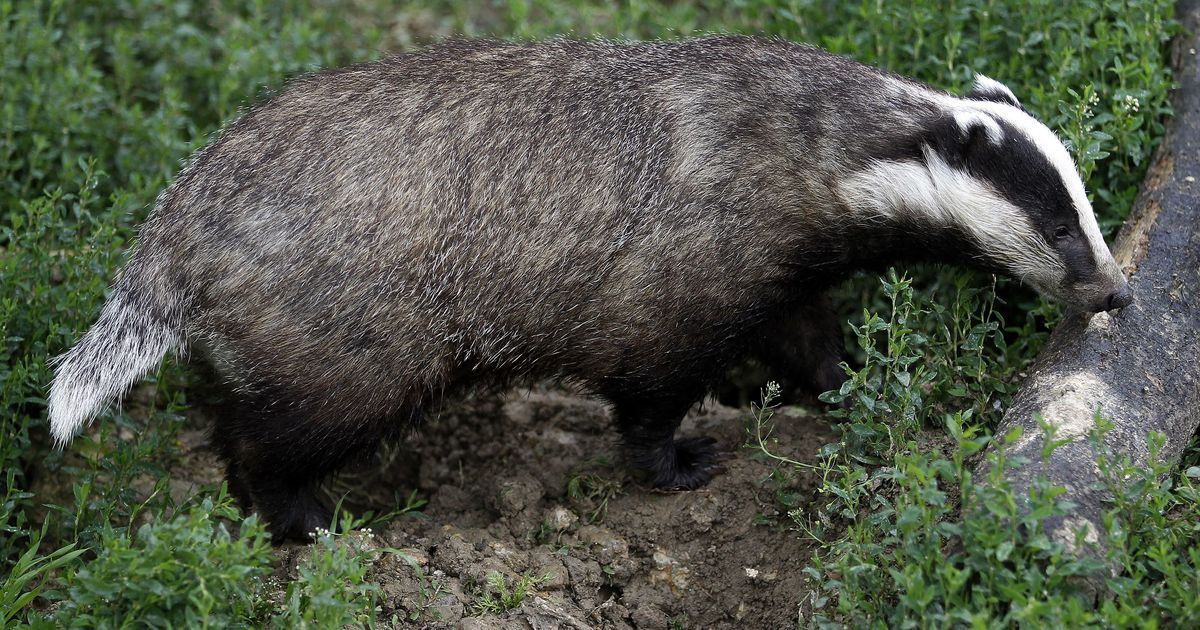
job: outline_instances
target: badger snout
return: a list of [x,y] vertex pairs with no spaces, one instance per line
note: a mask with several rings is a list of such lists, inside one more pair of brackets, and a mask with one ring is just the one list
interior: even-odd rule
[[1118,310],[1131,305],[1135,300],[1127,281],[1122,279],[1116,289],[1102,290],[1085,301],[1082,306],[1085,311],[1093,313]]
[[1121,286],[1117,290],[1110,293],[1105,297],[1102,304],[1098,305],[1099,307],[1095,309],[1097,312],[1118,310],[1131,305],[1134,301],[1134,296],[1127,282],[1123,282]]
[[1131,305],[1136,301],[1126,278],[1122,277],[1118,280],[1114,281],[1106,279],[1098,282],[1086,284],[1077,284],[1061,293],[1043,292],[1045,296],[1061,304],[1069,311],[1079,313],[1095,313],[1118,310]]

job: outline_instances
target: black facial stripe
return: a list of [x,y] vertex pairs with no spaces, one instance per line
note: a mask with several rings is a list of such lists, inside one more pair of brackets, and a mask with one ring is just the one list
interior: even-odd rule
[[[982,128],[965,132],[951,116],[944,116],[935,123],[929,143],[950,166],[961,169],[990,184],[994,190],[1026,214],[1032,224],[1051,247],[1060,253],[1067,267],[1069,281],[1093,277],[1097,270],[1073,200],[1058,171],[1046,156],[1017,128],[1000,119],[993,118],[1003,131],[1003,138],[998,145],[993,143]],[[1074,237],[1063,241],[1054,240],[1055,229],[1061,225],[1067,226]]]

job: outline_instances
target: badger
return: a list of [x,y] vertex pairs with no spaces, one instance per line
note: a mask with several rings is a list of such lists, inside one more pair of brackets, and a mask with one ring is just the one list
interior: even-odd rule
[[[313,492],[321,480],[348,461],[409,430],[432,405],[472,388],[548,378],[575,382],[610,404],[628,461],[659,489],[694,489],[710,481],[722,456],[713,439],[675,436],[682,418],[735,361],[768,348],[792,325],[824,330],[826,290],[855,273],[902,262],[954,263],[1009,276],[1076,311],[1096,312],[1130,305],[1131,291],[1104,242],[1076,166],[1060,138],[1029,114],[1005,85],[980,75],[965,98],[802,44],[740,36],[710,36],[673,42],[550,41],[546,42],[452,41],[367,63],[300,76],[225,127],[159,196],[96,322],[57,363],[48,398],[50,429],[60,447],[168,354],[196,354],[217,369],[234,404],[214,421],[213,438],[233,494],[264,517],[275,540],[303,540],[330,515]],[[822,356],[827,343],[799,344]]]

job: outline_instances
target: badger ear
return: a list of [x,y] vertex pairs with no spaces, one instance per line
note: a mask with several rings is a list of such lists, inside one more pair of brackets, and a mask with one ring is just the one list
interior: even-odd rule
[[968,111],[961,111],[937,118],[928,126],[921,140],[922,144],[932,150],[945,162],[953,166],[962,166],[972,154],[979,151],[986,145],[999,145],[1003,139],[1003,131],[994,119],[982,112]]
[[987,144],[1000,145],[1004,138],[1004,131],[990,115],[968,109],[951,114],[939,116],[926,129],[922,140],[944,158],[952,159],[965,156]]
[[1020,108],[1021,104],[1011,90],[1003,84],[982,74],[976,74],[973,88],[965,98],[975,100],[987,100],[1011,105]]

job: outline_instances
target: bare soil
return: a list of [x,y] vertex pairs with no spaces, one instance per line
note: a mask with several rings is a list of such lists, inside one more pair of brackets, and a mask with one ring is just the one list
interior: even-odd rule
[[[808,590],[801,573],[815,547],[791,529],[778,492],[794,493],[802,503],[813,494],[816,480],[802,480],[785,489],[770,475],[777,465],[746,447],[750,412],[709,402],[689,414],[679,434],[712,436],[733,455],[722,473],[705,489],[688,492],[658,492],[629,476],[622,464],[608,410],[600,401],[556,389],[533,389],[457,402],[445,409],[402,444],[385,449],[373,464],[341,475],[329,488],[354,508],[386,512],[400,506],[412,488],[429,503],[421,508],[424,518],[403,515],[374,531],[369,544],[403,550],[401,554],[380,554],[370,577],[386,594],[380,619],[395,627],[466,628],[793,628]],[[784,408],[775,420],[778,453],[813,462],[818,447],[836,438],[827,421],[800,408]],[[537,580],[519,606],[500,613],[479,608],[489,573],[503,575],[512,588],[523,576]],[[286,576],[306,556],[305,546],[280,548],[281,570]],[[212,458],[202,446],[195,455]]]

